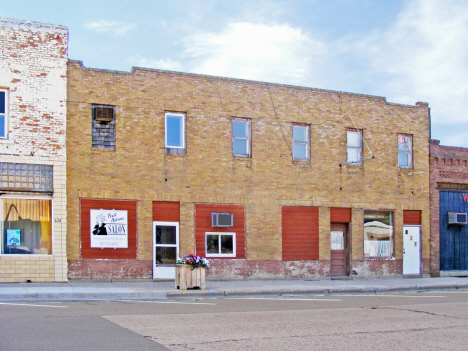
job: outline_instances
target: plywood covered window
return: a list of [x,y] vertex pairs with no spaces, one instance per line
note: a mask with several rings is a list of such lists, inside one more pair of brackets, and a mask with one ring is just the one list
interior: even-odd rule
[[[196,254],[198,255],[211,257],[219,259],[245,259],[245,224],[244,207],[239,205],[209,204],[196,204],[195,208],[196,236]],[[233,226],[225,227],[213,227],[212,218],[212,213],[228,213],[233,215]]]
[[284,206],[282,209],[282,260],[319,260],[319,211],[318,207],[297,206]]

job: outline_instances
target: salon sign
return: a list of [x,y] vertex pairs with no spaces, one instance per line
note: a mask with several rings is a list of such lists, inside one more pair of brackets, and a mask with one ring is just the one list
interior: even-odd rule
[[90,248],[128,248],[128,211],[124,210],[106,210],[100,209],[98,210],[90,209]]

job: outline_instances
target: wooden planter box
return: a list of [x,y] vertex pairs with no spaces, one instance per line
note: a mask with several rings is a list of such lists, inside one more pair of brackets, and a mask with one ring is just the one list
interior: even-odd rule
[[198,288],[205,291],[205,268],[200,267],[192,270],[192,265],[181,265],[175,264],[175,288],[182,290],[187,290],[187,288]]

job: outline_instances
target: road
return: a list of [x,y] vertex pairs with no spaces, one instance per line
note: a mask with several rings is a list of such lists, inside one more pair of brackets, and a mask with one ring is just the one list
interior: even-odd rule
[[468,350],[468,291],[454,291],[411,294],[328,296],[298,296],[269,298],[214,299],[174,301],[34,303],[0,303],[0,350],[6,350],[111,350],[115,351],[126,350],[224,350],[372,350],[381,349],[404,350]]

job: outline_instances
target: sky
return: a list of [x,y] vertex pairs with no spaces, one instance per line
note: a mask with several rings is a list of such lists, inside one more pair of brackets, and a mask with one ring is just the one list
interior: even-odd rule
[[386,97],[388,102],[412,105],[419,101],[428,102],[431,109],[432,138],[440,140],[442,145],[468,147],[468,4],[468,0],[210,0],[66,0],[0,0],[0,17],[63,25],[69,29],[69,59],[83,61],[84,67],[128,71],[134,66],[286,84]]

